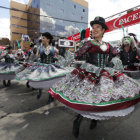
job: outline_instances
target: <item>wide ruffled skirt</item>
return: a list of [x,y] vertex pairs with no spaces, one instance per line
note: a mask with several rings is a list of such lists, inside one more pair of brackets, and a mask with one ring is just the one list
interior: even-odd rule
[[17,73],[21,71],[25,68],[23,65],[16,63],[11,63],[1,62],[0,65],[0,80],[10,80],[14,79],[15,75],[15,73]]
[[49,64],[35,63],[37,64],[27,66],[26,69],[21,72],[17,74],[16,75],[16,79],[21,81],[25,80],[36,81],[40,81],[47,80],[60,77],[63,76],[64,76],[69,73],[71,72],[70,68],[63,68],[56,64]]
[[23,66],[17,63],[11,63],[1,62],[0,65],[0,74],[4,74],[15,73],[17,70],[18,72],[18,68],[19,69]]
[[[128,114],[134,110],[133,104],[134,105],[140,101],[140,83],[137,81],[118,71],[114,69],[109,68],[101,69],[93,65],[86,63],[79,68],[74,70],[73,70],[71,74],[68,75],[60,81],[54,84],[52,88],[49,89],[49,93],[55,98],[70,108],[74,110],[84,116],[84,117],[100,119],[110,117],[124,116]],[[111,115],[113,110],[115,115]],[[122,113],[117,113],[120,112],[120,109]]]
[[70,68],[70,63],[71,63],[73,59],[73,55],[69,53],[68,53],[66,59],[61,56],[56,56],[58,57],[58,61],[56,63],[50,64],[37,63],[33,63],[27,66],[25,70],[20,73],[19,72],[16,76],[16,79],[20,81],[27,80],[29,81],[29,85],[34,88],[45,88],[47,89],[51,87],[54,83],[58,81],[63,77],[70,73],[75,68],[71,67]]

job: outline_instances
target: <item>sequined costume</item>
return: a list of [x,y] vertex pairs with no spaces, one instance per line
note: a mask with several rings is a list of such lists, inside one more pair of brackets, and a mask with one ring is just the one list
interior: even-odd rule
[[53,47],[52,46],[48,49],[44,49],[44,48],[42,45],[39,50],[39,52],[40,62],[33,63],[33,62],[29,64],[25,70],[20,73],[19,72],[16,76],[16,79],[21,81],[25,80],[36,81],[48,80],[54,78],[55,78],[66,75],[68,72],[69,74],[69,70],[67,70],[61,67],[57,64],[54,63],[56,59],[55,59],[54,55],[55,57],[55,52]]
[[[121,72],[113,68],[109,67],[112,59],[114,55],[114,51],[112,47],[108,43],[104,43],[106,46],[99,45],[90,40],[85,43],[75,54],[75,58],[77,59],[85,53],[89,53],[89,57],[85,64],[81,65],[81,67],[76,69],[72,71],[72,73],[68,75],[60,81],[54,84],[52,88],[49,89],[49,93],[55,98],[67,106],[71,108],[77,112],[85,117],[98,120],[108,119],[114,116],[118,117],[119,116],[124,116],[130,113],[134,109],[133,105],[140,101],[140,83],[133,79],[127,76]],[[114,111],[114,113],[111,112]]]
[[13,74],[17,72],[15,71],[19,71],[17,70],[21,68],[21,65],[16,62],[15,61],[15,55],[13,54],[8,54],[8,53],[4,56],[5,62],[1,62],[0,65],[0,74],[8,74],[12,73]]

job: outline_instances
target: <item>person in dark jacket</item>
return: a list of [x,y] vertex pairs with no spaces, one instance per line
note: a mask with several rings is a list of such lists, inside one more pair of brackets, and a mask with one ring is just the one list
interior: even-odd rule
[[125,69],[131,70],[135,70],[137,68],[134,66],[134,62],[135,64],[138,60],[137,59],[137,50],[134,46],[133,48],[133,39],[129,36],[125,36],[127,37],[123,37],[122,42],[122,47],[121,45],[122,49],[120,52],[120,58]]

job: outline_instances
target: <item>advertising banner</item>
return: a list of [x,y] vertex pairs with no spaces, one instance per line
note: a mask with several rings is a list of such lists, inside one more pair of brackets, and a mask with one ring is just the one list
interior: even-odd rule
[[[122,28],[121,24],[124,26],[122,27],[126,27],[134,25],[140,23],[140,9],[136,9],[138,10],[132,11],[131,12],[117,18],[110,21],[106,22],[107,27],[108,25],[109,30],[105,31],[107,32],[105,33],[110,32],[114,30]],[[79,41],[80,39],[80,32],[76,34],[69,37],[68,36],[68,40]],[[90,28],[87,28],[86,31],[85,38],[88,38],[90,35]]]
[[140,23],[140,9],[136,9],[138,10],[132,11],[129,13],[117,18],[110,21],[106,22],[107,27],[108,25],[109,30],[105,31],[108,32],[121,28],[121,23],[123,26],[124,27],[132,26],[132,25]]

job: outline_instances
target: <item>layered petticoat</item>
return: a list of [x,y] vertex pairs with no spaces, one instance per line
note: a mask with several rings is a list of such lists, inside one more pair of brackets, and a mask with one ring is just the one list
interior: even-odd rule
[[[95,115],[95,112],[105,112],[105,114],[109,111],[114,111],[114,109],[116,113],[120,110],[124,109],[123,113],[127,108],[128,112],[124,114],[127,115],[133,110],[130,106],[134,105],[135,104],[140,101],[140,83],[137,81],[114,69],[105,67],[104,70],[91,64],[85,63],[80,68],[73,70],[73,72],[58,82],[53,85],[53,87],[49,89],[49,93],[55,98],[67,106],[77,111],[81,114],[84,112],[83,116],[87,116],[91,118]],[[101,117],[97,117],[97,119],[101,119],[102,115],[98,115]],[[128,108],[129,107],[130,107],[130,111]],[[84,115],[85,113],[86,111],[86,115]],[[115,117],[115,112],[114,115]]]
[[26,68],[26,69],[21,72],[17,74],[16,75],[16,79],[21,81],[25,80],[38,81],[47,80],[59,77],[64,76],[72,71],[72,70],[69,69],[71,68],[63,68],[61,67],[57,64],[48,64],[36,63],[33,65],[31,65]]
[[20,70],[23,66],[17,63],[11,63],[1,62],[0,65],[0,74],[14,74]]
[[134,111],[135,107],[133,106],[129,107],[124,109],[118,110],[107,111],[97,112],[81,111],[70,108],[73,110],[79,114],[80,114],[84,117],[91,119],[100,120],[107,120],[112,118],[113,117],[121,117],[125,116],[129,114],[133,111]]

